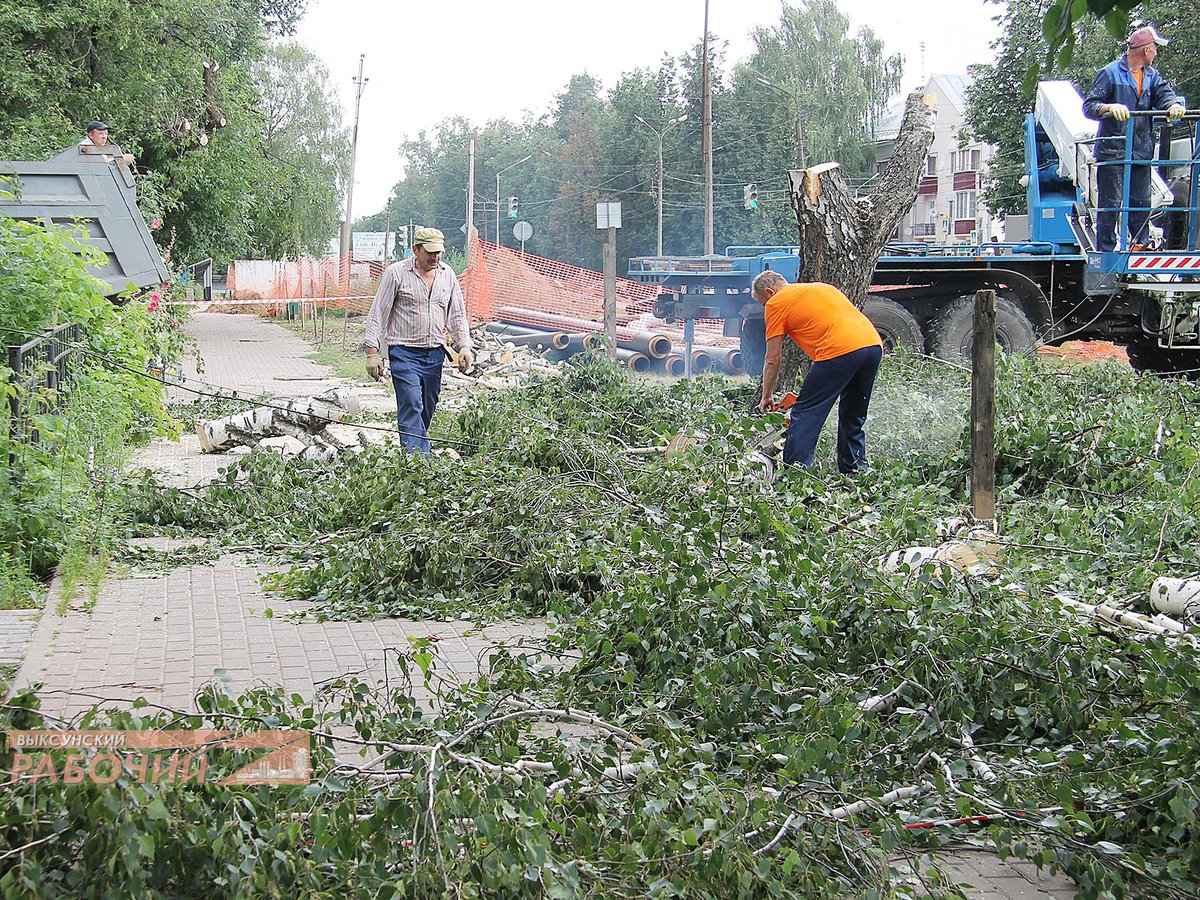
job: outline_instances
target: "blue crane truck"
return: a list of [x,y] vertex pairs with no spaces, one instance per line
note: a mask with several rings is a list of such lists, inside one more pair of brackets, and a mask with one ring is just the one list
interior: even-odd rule
[[[1195,138],[1199,112],[1190,111],[1177,123],[1164,125],[1158,160],[1153,161],[1153,243],[1131,245],[1123,235],[1112,253],[1095,250],[1096,172],[1103,164],[1124,166],[1126,186],[1132,159],[1103,162],[1095,160],[1096,123],[1082,116],[1082,98],[1069,82],[1041,82],[1034,110],[1024,122],[1028,236],[1014,234],[1025,222],[1010,216],[1008,241],[949,245],[890,242],[876,264],[864,311],[880,331],[886,348],[905,347],[949,359],[967,357],[972,343],[974,294],[981,289],[997,290],[996,339],[1006,352],[1023,352],[1073,339],[1106,339],[1125,345],[1134,368],[1157,371],[1200,370],[1200,149]],[[801,278],[801,249],[795,246],[735,247],[715,256],[630,258],[629,278],[661,287],[654,314],[665,320],[721,319],[727,336],[741,336],[749,369],[761,371],[761,310],[748,294],[753,277],[769,268],[793,282]],[[1122,236],[1131,207],[1127,188],[1119,211]]]

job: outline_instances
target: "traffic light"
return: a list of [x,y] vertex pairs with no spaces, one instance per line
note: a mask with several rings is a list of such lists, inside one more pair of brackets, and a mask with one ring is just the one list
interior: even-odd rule
[[758,205],[758,188],[756,183],[748,183],[743,187],[744,199],[744,208],[748,210],[756,209]]
[[513,219],[518,218],[518,199],[515,195],[508,198],[508,216]]
[[408,226],[399,226],[396,230],[396,235],[395,244],[397,248],[406,249],[409,247],[409,231]]

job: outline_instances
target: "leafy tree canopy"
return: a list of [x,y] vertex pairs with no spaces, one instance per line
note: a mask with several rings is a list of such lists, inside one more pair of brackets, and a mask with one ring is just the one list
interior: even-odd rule
[[[545,114],[517,123],[501,120],[477,127],[461,119],[447,119],[432,132],[411,137],[400,149],[405,172],[394,187],[393,221],[433,223],[454,234],[463,218],[463,178],[467,141],[476,140],[476,224],[484,238],[495,240],[495,175],[526,156],[531,159],[502,173],[500,241],[515,247],[507,212],[507,196],[519,196],[519,217],[534,224],[534,237],[525,246],[532,252],[588,267],[600,266],[600,246],[593,215],[595,201],[622,201],[624,226],[618,233],[618,257],[653,253],[657,240],[658,149],[661,133],[664,165],[664,252],[672,254],[699,253],[703,246],[704,184],[699,135],[701,127],[701,49],[698,44],[689,53],[625,73],[609,90],[585,72],[571,78]],[[865,182],[874,172],[872,124],[899,86],[902,59],[884,54],[880,39],[866,28],[854,33],[832,0],[784,4],[778,24],[754,31],[754,51],[748,59],[727,68],[722,41],[710,40],[713,78],[715,232],[718,249],[730,244],[794,243],[797,236],[788,198],[786,173],[798,159],[796,120],[803,120],[803,157],[808,164],[837,158],[851,176]],[[744,210],[742,187],[752,181],[760,186],[760,206],[752,211]],[[386,216],[374,215],[360,220],[361,226],[382,229]]]

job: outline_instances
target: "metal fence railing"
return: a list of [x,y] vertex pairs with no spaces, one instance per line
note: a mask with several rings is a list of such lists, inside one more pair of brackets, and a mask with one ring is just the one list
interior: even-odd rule
[[80,324],[64,324],[50,329],[18,346],[8,346],[8,365],[11,371],[10,384],[14,389],[9,391],[9,432],[12,443],[24,440],[34,444],[38,442],[38,429],[30,426],[29,415],[50,412],[61,406],[71,379],[71,362],[74,350],[83,334]]

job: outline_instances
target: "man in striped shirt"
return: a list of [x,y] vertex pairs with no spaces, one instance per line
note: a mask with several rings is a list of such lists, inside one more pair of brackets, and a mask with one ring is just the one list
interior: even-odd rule
[[385,363],[380,351],[381,339],[388,349],[387,363],[396,393],[398,431],[405,448],[429,454],[428,426],[434,414],[441,387],[442,366],[446,355],[446,331],[451,335],[461,372],[469,372],[473,363],[471,342],[462,290],[453,269],[440,261],[444,248],[444,234],[436,228],[420,228],[413,235],[414,255],[386,268],[367,318],[363,343],[368,374],[377,381],[383,379]]

